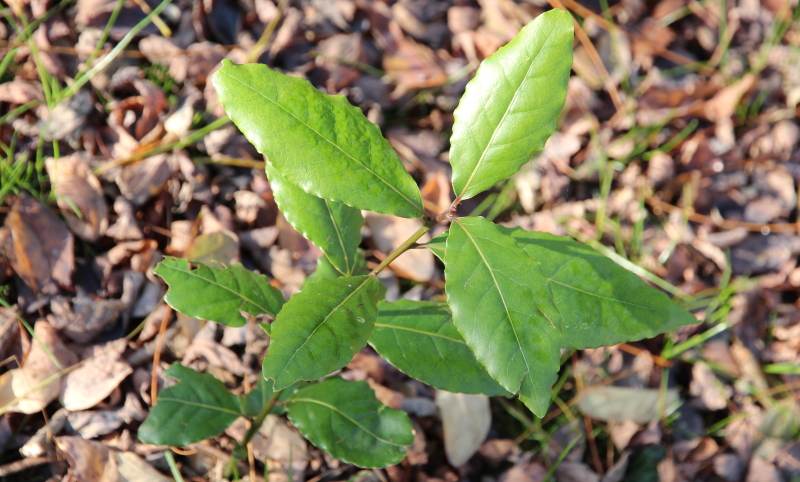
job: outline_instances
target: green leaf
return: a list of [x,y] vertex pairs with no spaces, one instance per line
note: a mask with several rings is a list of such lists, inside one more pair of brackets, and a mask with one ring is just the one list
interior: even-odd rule
[[234,264],[219,268],[207,266],[199,263],[189,263],[187,260],[167,257],[153,271],[170,286],[164,300],[176,310],[194,318],[208,320],[234,327],[244,326],[246,320],[238,311],[243,311],[251,315],[268,314],[275,317],[283,305],[284,300],[280,291],[269,284],[266,276],[249,271],[240,264]]
[[179,380],[178,384],[163,390],[159,393],[156,406],[152,408],[147,418],[139,428],[138,437],[143,442],[156,445],[185,446],[218,435],[241,415],[239,400],[225,388],[224,384],[209,374],[202,374],[174,362],[163,374],[168,377]]
[[[310,284],[325,279],[335,279],[341,277],[342,275],[325,256],[321,256],[317,261],[315,271],[306,278],[301,286],[301,290]],[[366,267],[366,261],[363,249],[359,249],[356,252],[355,265],[353,275],[360,275],[367,274],[371,271]]]
[[288,181],[314,196],[343,203],[361,209],[409,218],[424,216],[421,197],[415,182],[405,170],[396,153],[382,136],[379,127],[368,121],[359,108],[350,105],[345,97],[325,95],[304,79],[283,75],[262,64],[237,65],[225,59],[212,80],[225,111],[248,139]]
[[453,173],[453,187],[459,199],[468,199],[515,173],[539,151],[556,128],[556,122],[566,100],[567,84],[572,64],[573,22],[571,15],[564,11],[555,9],[540,15],[521,30],[515,38],[482,63],[455,111],[450,156]]
[[504,388],[513,393],[520,390],[520,399],[538,416],[544,416],[549,405],[551,386],[559,369],[560,347],[562,342],[561,317],[552,300],[549,284],[537,262],[527,255],[512,238],[502,233],[496,225],[482,218],[466,217],[457,219],[451,226],[446,246],[445,265],[446,290],[455,325],[479,361]]
[[356,264],[356,252],[361,240],[360,230],[364,220],[359,210],[334,201],[329,201],[309,194],[286,180],[268,161],[266,170],[276,203],[286,219],[293,227],[324,252],[328,259],[338,271],[348,276],[353,275]]
[[429,250],[443,262],[445,257],[446,243],[449,231],[445,231],[445,232],[431,239],[426,245]]
[[369,343],[380,355],[406,374],[436,388],[456,393],[496,395],[510,394],[493,380],[478,362],[451,320],[451,314],[445,305],[429,302],[402,300],[394,303],[379,302],[379,316]]
[[582,349],[613,345],[652,337],[678,326],[698,323],[697,319],[671,301],[666,294],[648,285],[636,275],[623,268],[590,247],[568,238],[519,228],[510,229],[499,227],[500,231],[514,238],[527,254],[539,262],[545,276],[550,279],[553,298],[563,317],[563,331],[569,335],[564,337],[561,347]]
[[343,277],[332,280],[324,280],[311,284],[290,299],[272,324],[271,343],[263,364],[263,373],[266,378],[275,380],[274,390],[280,390],[300,380],[317,380],[345,366],[359,350],[364,347],[373,330],[377,314],[378,293],[381,284],[374,275],[354,277]]
[[288,417],[294,426],[314,445],[330,453],[333,457],[364,468],[381,468],[399,463],[405,457],[406,447],[415,441],[411,424],[406,413],[387,408],[375,398],[374,393],[365,382],[348,382],[336,377],[300,389],[287,400]]

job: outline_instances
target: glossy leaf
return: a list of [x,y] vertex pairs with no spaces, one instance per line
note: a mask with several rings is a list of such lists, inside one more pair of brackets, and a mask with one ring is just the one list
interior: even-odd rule
[[[344,275],[336,269],[326,256],[321,256],[317,261],[315,271],[306,278],[301,286],[301,290],[306,286],[320,280],[327,279],[335,279]],[[363,249],[359,249],[356,251],[355,264],[353,275],[357,276],[370,273],[370,271],[366,266],[366,261]]]
[[139,428],[138,437],[143,442],[156,445],[185,446],[218,435],[234,421],[242,415],[238,398],[227,390],[224,384],[211,375],[194,371],[174,362],[164,373],[165,376],[179,380],[178,384],[163,390],[159,393],[156,406],[152,408],[147,418]]
[[415,182],[405,170],[396,153],[382,136],[379,127],[368,121],[359,108],[352,106],[344,96],[330,96],[319,91],[304,79],[283,75],[262,64],[237,65],[224,59],[222,68],[215,73],[212,80],[225,111],[247,138],[289,182],[318,197],[343,203],[357,208],[404,217],[423,217],[421,196]]
[[286,402],[289,419],[300,432],[316,446],[330,453],[333,457],[364,468],[380,468],[399,463],[405,457],[406,447],[414,441],[411,423],[405,413],[388,408],[375,398],[374,393],[365,382],[349,382],[337,377],[310,385],[295,392]]
[[446,290],[455,325],[480,362],[494,379],[510,392],[520,391],[520,399],[538,416],[544,416],[549,405],[551,386],[559,369],[560,347],[562,342],[561,317],[553,302],[548,280],[544,276],[538,263],[525,253],[512,238],[502,233],[496,225],[482,218],[467,217],[456,220],[451,226],[446,246],[445,263]]
[[320,248],[334,267],[343,274],[350,276],[354,274],[357,250],[361,240],[360,230],[364,220],[359,210],[334,201],[329,201],[309,194],[286,180],[268,161],[266,170],[276,203],[286,219],[292,226],[316,246]]
[[274,390],[280,390],[300,380],[317,380],[346,365],[359,350],[364,347],[373,330],[377,314],[378,293],[381,284],[375,276],[368,276],[343,277],[332,280],[323,280],[309,285],[290,299],[272,324],[269,352],[264,360],[263,369],[264,376],[275,381]]
[[486,371],[478,362],[451,320],[451,315],[446,305],[430,302],[401,300],[394,303],[382,302],[378,305],[379,316],[369,343],[380,355],[404,373],[429,385],[447,392],[494,395],[508,395],[507,391],[491,378]]
[[540,15],[521,30],[515,38],[482,63],[455,111],[450,156],[453,173],[453,188],[459,199],[468,199],[515,173],[539,151],[556,128],[556,122],[565,102],[569,75],[572,65],[573,21],[570,14],[562,10],[555,9]]
[[268,314],[275,317],[284,303],[281,291],[270,285],[266,276],[257,274],[244,268],[241,264],[234,264],[219,268],[208,266],[198,263],[189,263],[187,260],[167,257],[153,271],[170,286],[164,300],[176,310],[191,317],[212,321],[234,327],[244,326],[246,319],[238,312],[242,311],[251,315]]
[[445,231],[445,232],[431,239],[426,245],[429,250],[443,262],[445,258],[446,243],[449,231]]
[[636,275],[623,268],[590,247],[568,238],[519,228],[510,229],[499,227],[500,231],[512,236],[526,253],[540,263],[544,274],[550,279],[554,300],[564,320],[563,330],[567,334],[562,343],[563,348],[592,348],[652,337],[678,326],[698,323],[693,315],[677,306],[662,292],[649,286]]

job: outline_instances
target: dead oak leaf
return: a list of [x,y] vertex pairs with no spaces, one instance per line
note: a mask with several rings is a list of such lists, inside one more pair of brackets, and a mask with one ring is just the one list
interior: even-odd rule
[[108,226],[108,210],[100,182],[92,172],[88,164],[78,159],[74,156],[69,156],[58,159],[48,158],[45,163],[46,168],[52,184],[57,203],[70,229],[78,236],[86,241],[93,242],[105,233]]
[[74,256],[73,252],[74,238],[65,225],[36,199],[26,194],[20,194],[6,219],[6,224],[10,231],[10,236],[7,240],[5,248],[14,270],[21,279],[36,292],[51,295],[58,294],[57,285],[71,286],[71,279],[74,268]]
[[37,412],[43,409],[52,401],[56,399],[61,391],[61,381],[57,379],[51,380],[60,370],[73,365],[77,362],[76,356],[61,343],[55,330],[44,320],[39,320],[34,326],[35,339],[31,342],[31,348],[23,361],[21,368],[11,370],[11,387],[15,396],[18,400],[8,411],[30,414]]
[[95,406],[111,394],[127,376],[133,372],[133,368],[119,358],[126,345],[114,340],[105,346],[93,346],[88,351],[89,358],[85,361],[81,367],[68,374],[64,380],[64,388],[60,401],[67,410],[74,411],[85,410]]
[[101,443],[73,436],[56,437],[56,444],[66,457],[71,473],[75,479],[84,482],[119,482],[119,477],[116,459],[112,457],[109,448]]

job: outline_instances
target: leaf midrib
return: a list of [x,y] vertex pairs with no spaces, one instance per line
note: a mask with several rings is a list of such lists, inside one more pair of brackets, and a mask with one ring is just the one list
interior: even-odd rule
[[452,342],[467,345],[463,340],[454,339],[438,333],[428,332],[421,330],[405,327],[394,325],[390,325],[376,322],[375,327],[387,328],[392,329],[407,331],[419,334],[428,336],[441,338]]
[[[175,265],[164,264],[163,266],[167,269],[172,269],[179,272],[184,273],[195,278],[203,280],[233,294],[239,298],[246,301],[256,307],[264,313],[274,316],[270,309],[260,305],[259,303],[219,283],[214,280],[200,276],[194,271],[187,269],[185,270]],[[239,284],[238,278],[236,279],[237,284]]]
[[400,447],[406,447],[404,445],[389,441],[382,438],[368,429],[335,406],[329,404],[316,399],[304,398],[292,398],[286,402],[291,403],[304,402],[311,403],[315,403],[328,408],[342,416],[375,439],[387,444]]
[[471,184],[475,176],[483,163],[490,148],[493,144],[495,138],[499,131],[499,127],[503,124],[509,112],[511,107],[515,102],[524,84],[528,77],[532,68],[540,54],[552,37],[551,34],[533,58],[523,78],[516,90],[511,100],[507,106],[501,119],[494,128],[491,138],[484,148],[478,161],[464,187],[458,197],[459,200],[464,196]]
[[344,241],[339,229],[336,219],[330,207],[330,201],[323,199],[325,205],[339,243],[344,259],[346,270],[346,275],[349,276],[352,274],[352,268],[350,265],[350,261]]
[[[525,363],[527,370],[525,376],[529,376],[531,372],[531,368],[521,344],[520,340],[510,314],[505,298],[494,274],[493,268],[489,264],[475,240],[464,224],[458,219],[455,220],[463,230],[470,240],[487,268],[492,278],[498,293],[504,306],[504,309],[510,326],[511,326],[517,345]],[[517,391],[510,388],[502,386],[509,391]],[[519,385],[522,385],[521,380]]]
[[419,211],[424,213],[423,208],[415,203],[390,183],[340,146],[329,139],[280,104],[271,99],[259,91],[235,77],[230,75],[222,69],[220,73],[238,82],[242,85],[259,95],[269,102],[283,110],[290,116],[297,120],[301,124],[344,154],[362,167],[388,187],[394,191],[407,202]]
[[226,413],[237,416],[242,416],[242,413],[236,411],[221,407],[203,404],[203,403],[189,401],[176,398],[159,396],[158,399],[159,402],[173,402],[185,405],[197,407],[220,412]]
[[[275,385],[277,386],[279,378],[283,375],[294,358],[301,349],[307,345],[314,335],[321,327],[327,323],[332,314],[338,311],[344,304],[364,287],[367,283],[371,281],[372,275],[368,275],[364,281],[339,303],[328,312],[324,318],[312,331],[306,338],[300,346],[295,349],[290,358],[286,362],[281,370],[281,372],[273,378]],[[273,341],[277,338],[273,336]]]

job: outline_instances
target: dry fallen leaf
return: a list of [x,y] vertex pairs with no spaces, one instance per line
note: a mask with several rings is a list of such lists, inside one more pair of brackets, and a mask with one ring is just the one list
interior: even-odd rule
[[147,414],[137,396],[132,392],[127,392],[124,405],[120,408],[108,409],[93,411],[86,411],[70,412],[67,416],[71,429],[77,432],[85,439],[89,439],[104,435],[112,432],[124,424],[144,420]]
[[[310,459],[305,439],[291,426],[282,418],[275,415],[268,415],[252,440],[254,456],[258,460],[267,461],[270,477],[273,481],[273,474],[277,475],[277,480],[288,480],[287,476],[291,469],[295,481],[303,481],[304,472]],[[226,430],[226,434],[238,441],[242,440],[247,429],[246,423],[243,418],[239,418]]]
[[609,386],[604,386],[594,389],[578,402],[579,409],[585,414],[595,419],[605,421],[615,421],[619,422],[630,420],[641,424],[645,424],[660,416],[659,406],[666,411],[680,398],[677,390],[667,390],[663,397],[658,389],[639,389]]
[[78,288],[78,294],[72,301],[72,307],[67,299],[60,297],[54,298],[51,302],[51,310],[53,314],[46,317],[51,325],[75,342],[83,344],[87,343],[100,333],[112,322],[117,319],[120,312],[125,306],[123,301],[115,299],[101,299],[97,300],[86,294],[84,290]]
[[44,101],[44,97],[41,91],[41,86],[35,83],[22,80],[13,80],[0,84],[0,102],[7,102],[11,104],[21,105],[36,100]]
[[126,166],[120,171],[115,180],[123,196],[135,206],[141,206],[151,198],[161,192],[163,186],[169,179],[172,174],[168,161],[168,154],[159,154]]
[[721,383],[708,365],[702,362],[697,362],[692,369],[692,381],[690,385],[690,394],[699,397],[708,410],[721,410],[727,406],[728,398]]
[[113,341],[104,346],[94,346],[87,350],[87,355],[95,357],[85,361],[81,367],[69,373],[64,379],[64,388],[60,400],[63,406],[71,411],[84,410],[95,406],[111,394],[127,376],[133,372],[132,367],[120,359],[121,353],[125,350],[126,344]]
[[[21,368],[11,370],[11,384],[15,397],[19,398],[16,404],[10,407],[9,411],[25,413],[34,413],[43,409],[61,393],[61,379],[51,380],[40,388],[36,388],[61,370],[75,364],[77,360],[74,354],[61,343],[55,330],[44,320],[39,320],[34,326],[34,333],[36,337],[31,344],[31,349],[25,357]],[[59,366],[55,363],[54,359],[58,361]]]
[[463,465],[476,453],[485,440],[491,426],[491,411],[489,405],[489,398],[484,395],[474,395],[448,392],[436,390],[436,403],[439,408],[443,425],[445,450],[449,463],[456,467]]
[[82,482],[118,482],[119,478],[116,460],[111,456],[110,451],[104,444],[74,436],[64,436],[55,438],[59,448],[64,454],[70,467],[70,473],[78,480]]
[[116,463],[119,475],[119,482],[172,482],[173,479],[166,477],[134,452],[121,452],[113,451],[112,456]]
[[199,337],[195,337],[186,350],[184,354],[182,364],[188,366],[197,359],[204,359],[213,366],[225,369],[236,375],[242,376],[248,371],[238,355],[231,350],[213,340]]
[[74,269],[73,236],[61,221],[34,198],[22,193],[17,199],[6,219],[6,224],[10,230],[10,246],[5,247],[14,270],[35,292],[50,295],[58,294],[57,284],[68,287],[72,285],[72,273]]
[[750,73],[744,76],[734,84],[724,88],[720,91],[704,104],[703,112],[708,119],[712,121],[719,121],[731,117],[735,112],[743,95],[749,91],[754,85],[759,78],[754,74]]
[[105,233],[108,226],[107,207],[100,182],[92,172],[88,164],[82,161],[75,156],[69,156],[58,159],[48,158],[45,163],[53,188],[57,203],[70,228],[76,235],[89,242],[94,242]]

